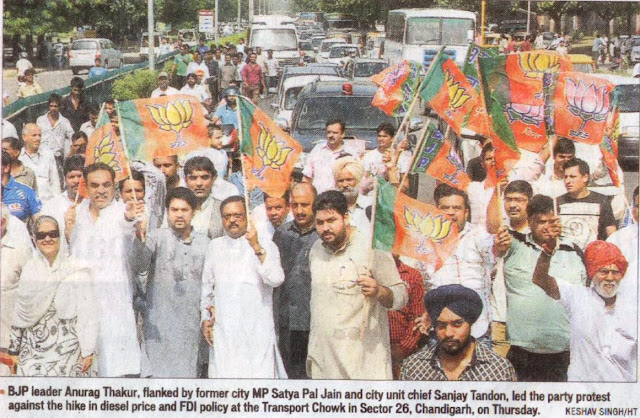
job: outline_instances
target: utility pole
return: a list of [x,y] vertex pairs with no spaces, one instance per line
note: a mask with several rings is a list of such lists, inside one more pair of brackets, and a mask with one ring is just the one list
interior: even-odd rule
[[248,17],[249,22],[251,22],[253,20],[254,12],[254,0],[249,0]]
[[155,38],[154,15],[154,11],[153,0],[148,0],[148,45],[149,59],[148,57],[149,68],[151,71],[155,71]]
[[219,33],[218,29],[219,23],[219,0],[214,0],[214,9],[215,7],[214,16],[214,34],[215,44],[218,45],[219,43]]
[[237,24],[239,25],[241,21],[241,0],[238,0],[237,3]]

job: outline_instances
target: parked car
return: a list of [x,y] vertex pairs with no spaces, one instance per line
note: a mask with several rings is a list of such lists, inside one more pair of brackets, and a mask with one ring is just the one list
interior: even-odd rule
[[640,62],[640,36],[633,36],[632,38],[633,44],[632,42],[631,56],[631,60],[634,64]]
[[316,81],[306,86],[299,94],[293,111],[290,125],[282,127],[290,131],[291,135],[302,145],[305,153],[310,152],[316,143],[325,139],[325,122],[338,117],[346,123],[346,138],[364,140],[366,149],[374,149],[377,145],[377,137],[376,128],[383,122],[388,122],[396,126],[396,120],[382,112],[379,108],[370,105],[377,88],[372,82]]
[[313,63],[305,66],[293,67],[295,66],[284,67],[281,74],[277,91],[278,97],[281,97],[283,93],[283,85],[287,78],[304,75],[330,75],[339,77],[343,77],[343,73],[342,68],[336,65],[329,65]]
[[96,58],[102,58],[102,65],[106,68],[115,68],[122,67],[124,61],[122,52],[117,49],[110,40],[103,38],[83,38],[73,42],[69,55],[69,65],[72,69],[72,73],[76,75],[82,70],[88,70],[94,66]]
[[347,43],[344,39],[340,38],[327,38],[322,41],[316,59],[317,62],[325,62],[328,57],[332,46],[340,44],[345,44]]
[[569,54],[568,57],[573,67],[573,70],[589,74],[590,73],[594,73],[596,69],[596,64],[592,57],[588,55],[584,54]]
[[372,75],[379,73],[389,66],[387,62],[381,59],[363,58],[358,58],[347,62],[344,69],[345,77],[354,80],[369,80]]
[[298,75],[288,78],[283,82],[282,93],[278,98],[278,102],[270,103],[275,112],[273,119],[280,125],[290,126],[292,113],[299,94],[305,86],[316,81],[348,81],[346,78],[333,75]]
[[360,50],[358,45],[354,44],[338,44],[331,47],[328,57],[325,61],[330,62],[337,63],[343,65],[346,59],[355,58],[360,58]]
[[619,121],[620,137],[618,143],[618,160],[621,167],[638,169],[639,157],[640,119],[640,78],[636,78],[605,74],[593,74],[599,77],[604,78],[615,84],[618,91],[620,116]]

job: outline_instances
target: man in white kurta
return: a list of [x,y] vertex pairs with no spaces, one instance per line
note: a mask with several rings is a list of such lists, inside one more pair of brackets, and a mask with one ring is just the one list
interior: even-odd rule
[[221,211],[225,235],[211,240],[205,257],[201,309],[203,334],[211,346],[208,378],[286,378],[286,373],[278,350],[273,315],[272,289],[284,283],[284,273],[281,267],[278,249],[271,240],[259,236],[252,225],[248,227],[244,199],[239,196],[233,196],[222,202]]
[[98,355],[99,377],[131,376],[140,374],[140,351],[132,302],[132,288],[129,277],[124,248],[125,239],[133,240],[135,229],[135,218],[144,212],[144,202],[129,202],[126,207],[124,203],[114,200],[115,190],[115,174],[109,166],[99,163],[87,167],[85,177],[89,199],[84,200],[73,210],[68,211],[65,217],[67,238],[70,242],[71,254],[77,258],[91,262],[95,277],[95,290],[101,311],[98,344]]
[[400,310],[406,305],[408,298],[406,287],[400,277],[391,255],[378,250],[370,257],[371,245],[366,234],[350,226],[346,199],[342,193],[335,191],[328,191],[319,195],[314,205],[316,220],[316,230],[321,239],[315,242],[309,254],[311,275],[311,299],[310,303],[311,319],[307,365],[307,374],[314,379],[346,379],[391,380],[392,376],[388,310]]

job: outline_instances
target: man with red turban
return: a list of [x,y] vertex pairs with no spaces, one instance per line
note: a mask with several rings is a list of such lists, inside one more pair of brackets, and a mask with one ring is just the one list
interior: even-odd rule
[[618,291],[620,282],[624,276],[628,266],[628,262],[620,250],[613,244],[598,240],[589,244],[585,249],[586,265],[591,287],[572,285],[552,277],[548,275],[550,255],[543,251],[538,260],[533,277],[533,282],[544,290],[548,295],[563,305],[567,312],[570,325],[570,363],[567,376],[569,381],[592,381],[625,382],[635,381],[637,357],[637,333],[632,311],[635,295]]

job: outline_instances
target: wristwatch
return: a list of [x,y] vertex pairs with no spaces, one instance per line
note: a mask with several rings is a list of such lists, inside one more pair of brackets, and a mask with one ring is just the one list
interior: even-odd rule
[[266,254],[264,249],[261,247],[259,250],[255,251],[255,255],[259,257],[264,256]]

